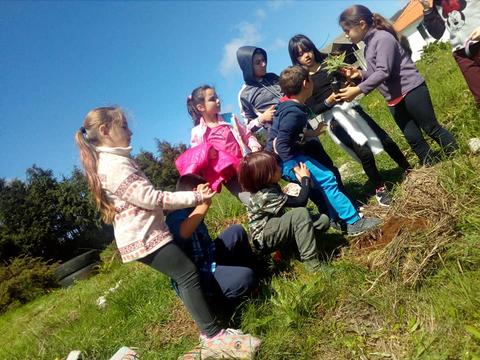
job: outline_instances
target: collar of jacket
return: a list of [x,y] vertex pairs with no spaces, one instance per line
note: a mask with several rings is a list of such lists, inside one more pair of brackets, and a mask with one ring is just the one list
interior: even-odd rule
[[107,153],[122,156],[129,157],[131,152],[132,148],[131,146],[127,147],[114,147],[98,146],[100,147],[96,147],[97,152],[102,153]]
[[372,27],[368,30],[363,39],[363,41],[365,44],[369,44],[368,43],[374,35],[377,30],[377,29]]

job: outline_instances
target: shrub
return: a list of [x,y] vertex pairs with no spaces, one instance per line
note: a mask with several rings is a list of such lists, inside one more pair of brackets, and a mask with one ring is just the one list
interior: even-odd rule
[[25,256],[15,258],[4,265],[0,265],[0,313],[30,301],[41,295],[46,293],[50,290],[59,286],[54,274],[54,270],[58,265],[57,263],[51,264],[45,262],[38,258]]
[[100,254],[100,263],[97,268],[99,273],[108,273],[117,268],[122,264],[121,257],[119,252],[114,242],[110,243]]

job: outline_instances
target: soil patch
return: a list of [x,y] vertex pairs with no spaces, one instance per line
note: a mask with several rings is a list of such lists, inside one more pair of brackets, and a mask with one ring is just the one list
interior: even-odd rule
[[416,218],[412,219],[401,216],[394,216],[387,219],[381,227],[373,231],[357,237],[352,241],[350,246],[355,255],[363,255],[382,248],[389,244],[392,240],[403,232],[416,233],[423,231],[428,227],[428,221],[425,219],[418,219]]

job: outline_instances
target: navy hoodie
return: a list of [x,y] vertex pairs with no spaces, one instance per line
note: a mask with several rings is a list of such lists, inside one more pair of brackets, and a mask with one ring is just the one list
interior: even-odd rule
[[273,152],[273,142],[275,138],[275,150],[283,162],[291,160],[295,157],[303,153],[303,152],[299,143],[303,138],[303,130],[307,124],[308,118],[306,111],[306,106],[290,100],[278,104],[269,134],[266,149]]
[[247,124],[247,128],[253,132],[257,131],[263,127],[256,120],[258,116],[272,106],[278,104],[279,100],[282,95],[278,81],[279,77],[273,73],[268,73],[259,81],[254,77],[253,62],[253,58],[255,51],[261,52],[267,61],[267,55],[265,50],[252,46],[242,46],[237,51],[237,60],[242,71],[245,83],[240,90],[238,96],[238,100],[241,113]]

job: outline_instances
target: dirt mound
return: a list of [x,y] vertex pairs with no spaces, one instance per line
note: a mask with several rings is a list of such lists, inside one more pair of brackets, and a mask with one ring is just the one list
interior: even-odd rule
[[401,186],[393,204],[387,211],[374,207],[369,208],[367,215],[376,215],[385,219],[383,225],[376,230],[355,239],[351,244],[351,251],[358,261],[372,269],[381,271],[385,274],[401,278],[406,285],[416,285],[428,271],[435,268],[435,261],[448,244],[454,240],[456,235],[454,230],[457,222],[457,199],[441,186],[437,173],[433,167],[414,171],[410,174]]

